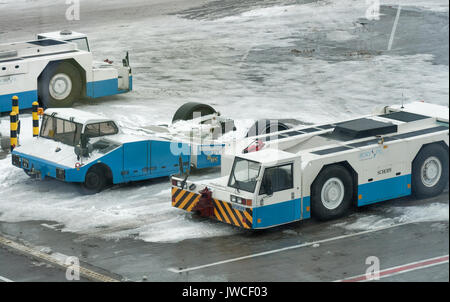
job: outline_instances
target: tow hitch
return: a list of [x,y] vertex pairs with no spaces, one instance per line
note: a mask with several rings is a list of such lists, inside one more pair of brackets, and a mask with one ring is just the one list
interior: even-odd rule
[[194,206],[193,211],[197,212],[199,213],[201,217],[209,217],[214,216],[214,203],[212,197],[212,191],[210,191],[207,187],[198,193],[202,194],[201,195],[201,196],[198,203]]

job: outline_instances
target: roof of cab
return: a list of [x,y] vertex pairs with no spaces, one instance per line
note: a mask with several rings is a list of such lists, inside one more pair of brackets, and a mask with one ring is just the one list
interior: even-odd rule
[[75,109],[71,108],[60,108],[56,109],[50,108],[45,110],[45,114],[48,115],[56,114],[54,116],[62,119],[69,120],[73,119],[74,122],[82,124],[87,124],[103,122],[108,121],[113,121],[113,120],[100,115],[95,114]]
[[264,149],[257,152],[252,152],[250,153],[237,155],[237,157],[243,158],[252,161],[258,162],[268,166],[277,164],[283,161],[294,159],[295,155],[291,153],[277,149],[267,148],[269,149]]
[[62,30],[64,31],[60,31],[43,33],[38,34],[38,36],[43,36],[47,38],[55,39],[60,40],[69,40],[78,38],[82,38],[87,37],[87,35],[82,33],[70,31],[68,30]]

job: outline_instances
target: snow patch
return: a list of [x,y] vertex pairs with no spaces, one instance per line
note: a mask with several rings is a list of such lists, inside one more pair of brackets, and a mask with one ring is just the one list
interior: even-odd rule
[[[201,238],[235,234],[236,230],[224,224],[207,221],[196,221],[190,214],[171,206],[171,199],[168,179],[154,180],[147,183],[124,186],[117,186],[97,194],[87,196],[81,195],[76,184],[68,184],[53,180],[36,181],[31,179],[21,170],[11,165],[11,156],[9,155],[4,159],[0,161],[0,190],[3,196],[9,197],[0,199],[0,220],[8,222],[17,222],[31,220],[44,220],[55,221],[62,224],[61,231],[74,232],[84,236],[90,236],[104,238],[122,238],[131,237],[153,242],[175,242],[193,238]],[[191,180],[196,180],[196,176],[191,176]]]
[[432,203],[432,204],[417,206],[396,207],[388,208],[386,211],[389,217],[377,215],[370,215],[357,218],[356,222],[348,223],[346,222],[334,224],[334,226],[341,227],[347,230],[356,231],[377,229],[378,228],[391,226],[399,223],[416,222],[447,221],[449,221],[449,205],[441,203]]

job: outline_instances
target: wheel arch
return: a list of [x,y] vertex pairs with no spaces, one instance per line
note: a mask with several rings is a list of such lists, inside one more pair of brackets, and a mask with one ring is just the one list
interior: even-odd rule
[[421,147],[417,152],[414,157],[414,158],[411,162],[411,167],[415,161],[416,160],[418,156],[425,147],[432,145],[439,145],[443,147],[447,152],[448,154],[449,150],[449,146],[442,140],[441,141],[429,142],[431,143],[423,144]]
[[[441,140],[422,145],[415,155],[414,159],[411,162],[411,174],[412,194],[419,198],[427,198],[431,197],[436,196],[442,192],[448,182],[449,173],[448,166],[449,147],[445,141]],[[447,161],[447,163],[441,162],[442,166],[442,172],[441,179],[430,187],[426,187],[420,179],[421,171],[420,164],[421,166],[421,160],[427,159],[421,155],[427,147],[437,147],[439,146],[442,148],[445,156],[445,152],[447,157],[443,159]]]
[[331,166],[340,166],[346,169],[350,174],[352,179],[353,185],[353,194],[352,199],[353,203],[357,203],[358,185],[358,174],[348,161],[344,160],[346,161],[335,162],[323,165],[322,167],[315,177],[310,187],[310,192],[314,191],[312,189],[315,184],[318,177],[324,170]]
[[42,70],[37,79],[37,87],[39,87],[39,84],[45,72],[49,69],[58,64],[63,63],[68,63],[75,67],[78,71],[80,75],[81,79],[81,88],[83,98],[86,94],[86,72],[84,68],[74,59],[72,58],[68,58],[70,59],[66,59],[50,61],[48,63],[43,70]]
[[112,183],[113,181],[113,174],[111,169],[107,164],[103,163],[96,163],[88,168],[85,174],[85,179],[86,177],[86,175],[93,169],[99,169],[103,171],[105,175],[108,182]]

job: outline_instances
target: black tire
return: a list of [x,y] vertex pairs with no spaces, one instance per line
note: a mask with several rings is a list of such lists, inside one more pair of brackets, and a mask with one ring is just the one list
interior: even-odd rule
[[208,115],[216,113],[216,110],[212,107],[206,104],[199,103],[195,102],[188,102],[181,106],[175,113],[173,117],[172,122],[175,122],[179,120],[189,120],[193,119],[194,112],[200,112],[202,117],[203,116]]
[[99,192],[103,190],[106,186],[107,182],[107,178],[105,172],[102,168],[98,167],[93,167],[88,170],[88,171],[85,178],[85,182],[82,185],[84,194],[94,194]]
[[263,119],[257,121],[252,125],[247,133],[246,137],[251,137],[280,131],[287,130],[290,128],[290,127],[283,123],[279,121],[271,120],[267,119]]
[[[76,100],[81,96],[82,85],[82,81],[81,76],[77,68],[68,62],[60,62],[58,63],[50,63],[44,70],[40,76],[38,82],[38,92],[41,103],[45,108],[60,107],[71,107]],[[71,89],[69,94],[65,98],[61,99],[57,99],[53,97],[50,91],[50,82],[54,76],[60,74],[62,74],[70,78],[72,88]]]
[[[324,169],[317,177],[313,183],[311,190],[311,212],[313,216],[321,220],[328,220],[340,217],[347,213],[350,206],[351,206],[353,197],[353,182],[352,177],[348,170],[344,167],[339,165],[333,165]],[[334,209],[329,203],[326,207],[324,202],[322,200],[322,189],[328,180],[333,178],[336,178],[340,180],[344,189],[343,198],[340,203],[336,202],[336,206]]]
[[[448,150],[439,144],[433,144],[423,147],[414,160],[412,166],[412,194],[418,198],[423,198],[432,197],[441,194],[448,182],[449,176],[449,155]],[[434,161],[435,159],[439,160],[441,168],[440,178],[436,175],[437,179],[433,182],[426,184],[427,180],[427,176],[425,174],[422,178],[422,173],[426,171],[422,170],[424,164],[430,160]]]

